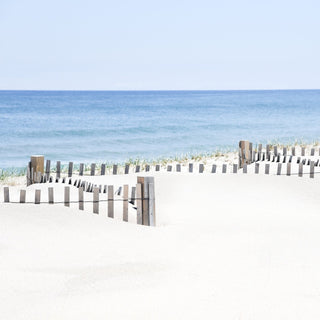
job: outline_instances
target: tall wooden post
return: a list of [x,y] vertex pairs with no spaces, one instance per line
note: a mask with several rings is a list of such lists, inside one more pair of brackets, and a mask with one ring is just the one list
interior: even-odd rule
[[[37,174],[39,171],[41,174],[41,175],[44,174],[44,156],[42,155],[34,155],[32,156],[31,157],[31,173],[32,171],[34,176],[35,173]],[[32,175],[31,178],[32,183],[39,182],[37,177],[39,176],[37,175],[36,176],[36,180]]]
[[155,177],[137,177],[137,183],[142,185],[142,190],[142,223],[143,225],[156,226],[155,202],[154,179],[154,178]]
[[252,162],[252,143],[251,143],[248,141],[241,140],[239,143],[239,168],[243,168],[243,165],[244,163],[249,164]]

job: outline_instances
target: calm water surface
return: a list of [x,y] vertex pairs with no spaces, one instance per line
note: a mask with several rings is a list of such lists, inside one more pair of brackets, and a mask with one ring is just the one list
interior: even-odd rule
[[256,142],[266,143],[271,141],[290,142],[297,140],[311,142],[320,138],[320,90],[293,90],[289,91],[116,91],[0,91],[0,168],[25,166],[31,154],[44,154],[48,159],[79,162],[123,162],[131,158],[153,159],[160,157],[169,157],[189,153],[210,152],[220,149],[234,149],[240,139],[247,139]]

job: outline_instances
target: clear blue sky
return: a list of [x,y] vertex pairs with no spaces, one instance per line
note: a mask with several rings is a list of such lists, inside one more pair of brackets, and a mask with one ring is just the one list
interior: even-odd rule
[[261,1],[219,0],[198,1],[106,0],[57,0],[53,1],[37,0],[0,0],[0,89],[80,89],[100,90],[187,89],[275,89],[320,88],[320,1],[269,0]]

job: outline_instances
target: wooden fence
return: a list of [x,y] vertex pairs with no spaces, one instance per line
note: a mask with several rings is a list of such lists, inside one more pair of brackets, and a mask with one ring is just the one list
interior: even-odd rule
[[[41,201],[41,189],[34,189],[34,201],[28,202],[26,200],[26,190],[20,190],[20,196],[19,201],[10,201],[10,187],[4,187],[4,203],[37,204],[57,204],[62,203],[69,208],[70,203],[78,203],[78,210],[84,210],[85,204],[88,203],[92,203],[92,212],[98,215],[103,203],[107,203],[106,209],[108,218],[114,218],[115,210],[114,203],[120,201],[123,203],[122,212],[123,221],[128,221],[128,214],[129,206],[136,211],[136,220],[137,224],[149,226],[156,226],[155,203],[155,198],[154,177],[137,177],[137,184],[131,188],[131,196],[129,199],[129,185],[125,185],[115,188],[114,185],[110,185],[102,187],[84,181],[78,180],[73,181],[71,177],[67,179],[63,178],[60,182],[67,185],[64,188],[64,197],[63,201],[55,201],[55,190],[54,186],[48,186],[47,193],[47,201]],[[71,188],[78,188],[78,198],[71,200],[70,195]],[[92,193],[92,200],[85,200],[84,193]],[[102,200],[101,193],[105,193],[107,198]]]

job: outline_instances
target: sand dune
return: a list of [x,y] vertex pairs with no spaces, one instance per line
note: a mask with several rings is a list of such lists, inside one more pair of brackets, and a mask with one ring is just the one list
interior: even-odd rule
[[[135,225],[133,217],[130,223],[122,222],[119,215],[114,220],[107,217],[102,204],[99,215],[90,214],[90,208],[82,212],[73,207],[67,208],[62,205],[39,205],[1,204],[0,215],[0,283],[1,319],[197,319],[320,319],[320,279],[319,275],[320,261],[319,247],[320,239],[319,189],[317,179],[267,175],[226,175],[162,173],[155,175],[157,224],[156,228]],[[124,176],[93,177],[96,181],[104,179],[110,183],[123,183]],[[136,175],[131,175],[125,179],[127,183],[135,183]],[[46,183],[31,188],[47,188]]]

